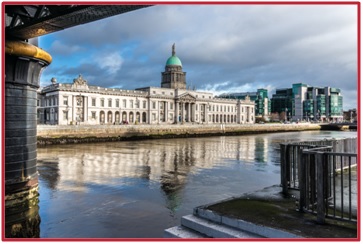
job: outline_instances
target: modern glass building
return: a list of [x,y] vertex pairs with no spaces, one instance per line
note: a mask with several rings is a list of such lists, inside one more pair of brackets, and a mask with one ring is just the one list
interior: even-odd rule
[[238,99],[244,99],[248,96],[250,100],[255,102],[255,116],[260,117],[266,116],[270,115],[271,111],[271,105],[270,100],[268,97],[268,90],[266,89],[261,88],[254,92],[233,93],[225,93],[218,96],[219,98]]
[[276,94],[273,94],[271,100],[271,113],[280,113],[285,112],[288,120],[303,120],[310,121],[308,120],[329,121],[343,121],[343,98],[338,88],[324,87],[325,88],[317,87],[312,87],[302,83],[292,84],[292,88],[280,89],[276,90]]

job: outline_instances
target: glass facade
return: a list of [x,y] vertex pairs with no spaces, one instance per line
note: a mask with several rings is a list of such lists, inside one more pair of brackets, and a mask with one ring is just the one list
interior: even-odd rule
[[343,119],[343,99],[339,88],[333,88],[327,87],[323,88],[317,87],[311,87],[301,83],[297,84],[293,84],[292,88],[286,89],[280,89],[276,90],[276,94],[273,94],[271,100],[271,113],[281,113],[287,111],[287,115],[291,114],[294,119],[305,120],[316,120],[339,121]]
[[291,88],[287,88],[289,89],[282,89],[276,90],[276,94],[273,94],[271,100],[271,112],[273,113],[278,112],[276,113],[286,112],[291,114],[292,113],[293,97],[293,93]]
[[269,115],[271,112],[271,103],[269,98],[268,97],[268,90],[266,89],[262,89],[262,88],[257,90],[257,92],[245,93],[229,93],[223,94],[218,97],[222,98],[235,99],[239,99],[244,100],[248,95],[250,99],[250,100],[255,102],[255,116],[262,116]]

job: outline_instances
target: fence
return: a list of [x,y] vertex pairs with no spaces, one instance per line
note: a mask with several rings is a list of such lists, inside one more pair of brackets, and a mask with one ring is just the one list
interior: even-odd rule
[[317,214],[318,222],[324,222],[326,217],[338,218],[355,222],[356,218],[355,212],[352,208],[352,188],[356,189],[356,184],[352,186],[352,166],[357,165],[357,156],[356,152],[357,148],[357,138],[348,138],[340,140],[329,140],[306,142],[287,144],[281,144],[281,183],[284,193],[288,193],[289,189],[299,190],[300,194],[299,201],[299,210],[306,211]]

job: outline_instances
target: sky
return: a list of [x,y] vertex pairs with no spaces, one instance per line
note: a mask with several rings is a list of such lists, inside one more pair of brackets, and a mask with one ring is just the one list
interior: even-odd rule
[[145,8],[49,34],[39,38],[39,46],[53,56],[52,64],[44,70],[41,77],[41,86],[49,85],[52,77],[56,78],[59,83],[71,83],[80,73],[89,85],[127,89],[132,89],[151,86],[160,88],[161,74],[165,68],[166,60],[170,57],[173,43],[176,47],[176,54],[182,62],[188,86],[193,87],[200,91],[209,91],[217,95],[228,92],[255,92],[259,87],[268,89],[270,98],[276,89],[291,88],[293,83],[304,83],[311,86],[340,88],[342,92],[344,110],[357,108],[357,5],[247,5],[243,4],[223,5],[210,4],[202,5],[191,4],[187,5],[166,4]]

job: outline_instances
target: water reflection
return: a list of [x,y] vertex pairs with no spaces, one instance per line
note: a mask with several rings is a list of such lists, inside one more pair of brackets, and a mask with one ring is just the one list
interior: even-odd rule
[[164,229],[179,224],[181,216],[192,212],[192,208],[201,205],[275,184],[279,184],[279,144],[286,141],[319,139],[320,137],[335,136],[324,132],[294,132],[244,136],[139,141],[70,145],[64,145],[38,149],[38,167],[40,184],[41,226],[41,237],[161,237]]

